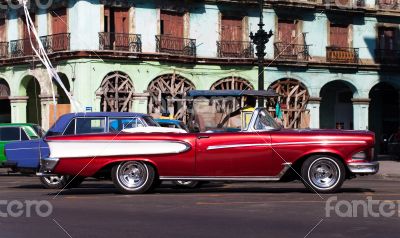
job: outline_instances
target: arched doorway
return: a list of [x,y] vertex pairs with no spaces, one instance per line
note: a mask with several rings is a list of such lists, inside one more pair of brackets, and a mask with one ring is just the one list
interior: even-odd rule
[[369,95],[370,99],[371,99],[369,107],[369,129],[375,133],[376,142],[376,149],[378,153],[383,154],[387,152],[385,147],[383,145],[383,139],[387,139],[392,133],[396,132],[400,125],[400,119],[399,92],[396,88],[389,84],[385,82],[381,82],[376,85],[370,90]]
[[175,74],[168,74],[162,75],[151,81],[148,87],[149,97],[148,110],[149,114],[153,115],[154,117],[158,117],[163,114],[168,114],[172,117],[179,120],[186,122],[186,114],[187,106],[186,102],[182,100],[185,95],[187,91],[195,89],[194,84],[187,79],[179,75],[174,73]]
[[232,77],[234,76],[225,78],[219,80],[212,85],[210,89],[213,90],[250,90],[254,89],[253,85],[248,81],[242,78],[238,77]]
[[[306,86],[296,79],[286,78],[276,81],[271,84],[269,88],[272,89],[281,96],[279,99],[281,109],[283,116],[283,124],[285,128],[305,128],[309,127],[309,112],[306,108],[309,97],[310,97]],[[275,113],[275,108],[271,110]]]
[[122,72],[116,71],[110,73],[106,75],[102,82],[98,92],[101,96],[101,111],[122,112],[127,112],[132,110],[133,99],[134,93],[134,87],[132,82],[129,76]]
[[26,122],[29,123],[34,123],[40,125],[42,125],[41,111],[41,101],[39,97],[39,96],[41,92],[41,88],[39,83],[37,79],[32,76],[28,76],[23,82],[23,84],[25,87],[26,92],[26,96],[28,97],[26,109]]
[[328,83],[321,88],[320,95],[321,99],[320,110],[320,128],[327,129],[353,129],[353,107],[352,100],[354,92],[349,84],[343,81],[336,80]]
[[4,79],[0,79],[0,123],[10,123],[11,121],[11,107],[9,98],[10,94],[10,89],[8,84]]

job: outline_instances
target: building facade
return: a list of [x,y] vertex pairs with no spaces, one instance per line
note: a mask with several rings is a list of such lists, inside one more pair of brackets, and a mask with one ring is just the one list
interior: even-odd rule
[[[221,0],[186,1],[150,0],[115,1],[107,0],[54,0],[46,6],[30,3],[30,13],[44,46],[67,88],[79,101],[86,111],[135,111],[159,115],[165,112],[171,113],[178,119],[184,119],[185,104],[170,99],[183,98],[186,91],[192,89],[257,89],[257,63],[254,57],[254,48],[249,39],[249,33],[257,31],[259,18],[259,6],[257,1]],[[395,131],[399,125],[400,111],[400,40],[400,8],[397,0],[301,0],[297,1],[269,0],[264,2],[263,11],[265,29],[272,29],[274,35],[267,45],[265,67],[265,88],[271,87],[282,95],[280,101],[285,117],[285,126],[293,128],[309,127],[316,128],[369,129],[377,133],[377,139]],[[35,122],[46,128],[53,122],[52,89],[57,92],[57,114],[70,111],[69,103],[64,93],[50,81],[44,68],[33,55],[22,9],[10,6],[0,11],[0,121]]]

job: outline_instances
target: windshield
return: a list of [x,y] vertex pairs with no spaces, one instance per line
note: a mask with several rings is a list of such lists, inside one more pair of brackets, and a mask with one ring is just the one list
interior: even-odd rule
[[255,130],[269,130],[280,129],[281,127],[267,112],[265,109],[263,109],[259,111],[254,127]]
[[144,116],[143,119],[149,127],[150,126],[158,127],[160,126],[152,117],[148,116]]

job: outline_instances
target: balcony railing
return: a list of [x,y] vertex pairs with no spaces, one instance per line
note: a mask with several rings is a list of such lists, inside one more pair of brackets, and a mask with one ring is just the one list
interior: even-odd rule
[[328,62],[343,63],[358,63],[359,59],[359,55],[358,53],[359,49],[357,48],[336,47],[327,47],[326,50],[326,57]]
[[0,42],[0,58],[7,58],[8,56],[9,43],[7,42]]
[[[34,54],[34,52],[31,45],[31,41],[28,37],[27,39],[14,40],[10,41],[11,58],[12,57],[18,57],[29,56]],[[32,39],[32,43],[34,44],[35,48],[37,48],[37,43],[35,39]]]
[[375,49],[375,58],[376,62],[380,63],[384,63],[399,64],[400,62],[400,50],[386,49]]
[[217,44],[218,57],[223,58],[253,58],[254,56],[254,50],[253,45],[251,42],[247,41],[218,41]]
[[66,51],[70,50],[70,33],[60,33],[58,34],[49,35],[45,36],[41,36],[40,39],[43,45],[43,46],[47,53],[51,53],[59,51]]
[[381,9],[391,10],[395,10],[399,9],[399,1],[397,0],[376,0],[376,6]]
[[177,37],[172,37],[164,35],[158,35],[154,38],[156,38],[156,51],[159,52],[174,54],[180,55],[195,56],[196,56],[196,40],[194,39],[183,38]]
[[142,52],[142,46],[141,35],[139,34],[116,33],[113,32],[100,32],[99,35],[99,42],[100,50],[113,50],[117,51],[138,52]]
[[309,60],[309,54],[308,45],[300,44],[292,44],[281,42],[276,42],[275,44],[274,42],[275,55],[278,59],[297,60]]

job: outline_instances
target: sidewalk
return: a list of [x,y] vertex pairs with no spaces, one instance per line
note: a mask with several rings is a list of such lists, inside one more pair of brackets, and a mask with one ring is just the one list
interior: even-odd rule
[[380,165],[379,171],[377,175],[382,177],[391,178],[399,178],[400,180],[400,161],[379,161],[379,165]]

